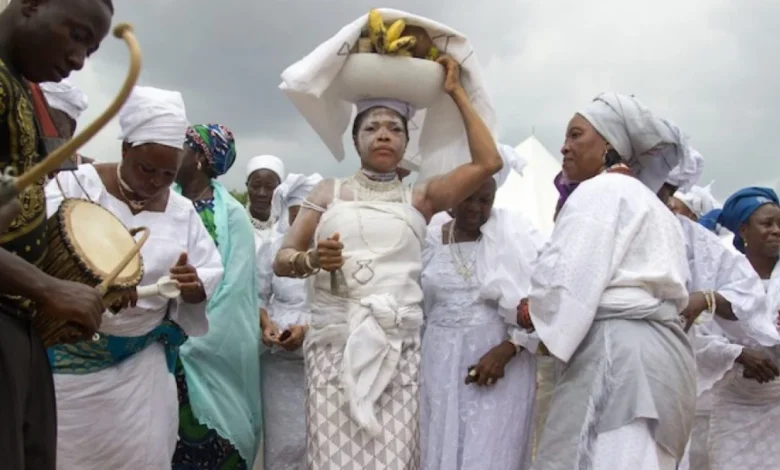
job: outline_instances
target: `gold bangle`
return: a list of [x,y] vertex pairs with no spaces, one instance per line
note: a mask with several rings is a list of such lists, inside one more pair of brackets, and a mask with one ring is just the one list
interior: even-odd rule
[[290,266],[290,273],[291,277],[298,278],[302,278],[306,277],[306,273],[299,269],[298,265],[300,257],[306,253],[300,251],[296,251],[292,253],[288,261]]
[[289,257],[287,261],[288,261],[290,275],[293,277],[297,277],[297,271],[295,263],[298,253],[297,251],[293,251]]
[[309,249],[311,250],[306,251],[304,255],[304,265],[309,272],[309,275],[317,274],[321,268],[319,267],[314,267],[311,262],[311,258],[313,257],[315,253],[313,249]]
[[[297,252],[295,260],[296,269],[296,273],[297,277],[303,279],[308,277],[311,273],[307,271],[306,262],[305,263],[306,252]],[[303,265],[302,269],[298,269],[299,263]],[[303,258],[303,262],[301,262],[301,258]]]

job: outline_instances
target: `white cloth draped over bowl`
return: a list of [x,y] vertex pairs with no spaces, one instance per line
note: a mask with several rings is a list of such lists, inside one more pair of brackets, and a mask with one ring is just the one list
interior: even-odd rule
[[[343,160],[345,153],[343,140],[345,133],[350,126],[354,105],[339,98],[331,87],[367,22],[367,14],[347,25],[305,57],[287,68],[282,74],[281,89],[318,134],[337,160]],[[471,160],[464,124],[455,104],[443,91],[441,97],[432,107],[417,112],[416,116],[409,124],[410,141],[404,159],[404,168],[419,171],[421,180],[445,173],[462,164]],[[483,83],[481,68],[470,42],[463,34],[432,20],[395,9],[380,8],[379,11],[386,22],[403,19],[409,24],[424,27],[429,33],[435,45],[442,53],[450,56],[462,64],[461,81],[470,98],[475,109],[490,129],[494,128],[496,119],[494,109]],[[410,78],[410,87],[415,82]]]

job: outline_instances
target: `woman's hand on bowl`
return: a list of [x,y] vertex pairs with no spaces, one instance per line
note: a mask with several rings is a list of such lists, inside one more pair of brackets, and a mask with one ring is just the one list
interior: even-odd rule
[[444,91],[451,95],[458,91],[463,89],[460,79],[460,72],[461,70],[460,65],[454,58],[447,56],[443,56],[437,59],[437,63],[441,64],[445,68],[446,74],[443,86]]

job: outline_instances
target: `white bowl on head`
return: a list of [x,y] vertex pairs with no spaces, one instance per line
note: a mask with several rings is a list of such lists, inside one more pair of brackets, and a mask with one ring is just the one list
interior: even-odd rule
[[416,58],[382,55],[374,53],[353,53],[348,56],[339,74],[331,85],[339,97],[346,101],[355,103],[363,99],[382,98],[396,99],[409,103],[418,110],[427,108],[434,104],[444,93],[443,86],[445,75],[444,67],[434,61]]

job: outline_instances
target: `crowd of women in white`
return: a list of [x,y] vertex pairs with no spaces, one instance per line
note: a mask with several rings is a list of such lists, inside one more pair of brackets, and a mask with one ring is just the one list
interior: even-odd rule
[[[511,171],[522,171],[524,160],[510,148],[496,143],[472,80],[461,85],[458,62],[444,58],[445,88],[462,120],[469,160],[414,186],[401,183],[402,165],[415,108],[393,96],[358,101],[352,134],[361,167],[346,179],[286,173],[282,159],[268,155],[251,158],[246,168],[247,211],[234,220],[214,209],[214,233],[190,201],[174,189],[174,178],[182,162],[181,154],[137,150],[153,144],[182,152],[189,126],[180,93],[139,87],[121,112],[122,162],[110,170],[88,164],[51,182],[46,192],[51,213],[64,197],[85,197],[105,206],[129,226],[148,226],[153,233],[143,252],[146,284],[151,284],[175,265],[192,264],[208,299],[143,299],[104,320],[102,330],[112,336],[140,338],[136,350],[123,359],[84,371],[54,367],[59,416],[59,469],[168,469],[183,435],[176,430],[181,416],[169,351],[200,336],[225,335],[218,340],[183,349],[182,359],[193,416],[238,450],[239,459],[186,468],[329,469],[522,470],[619,469],[768,470],[780,467],[780,337],[776,325],[780,308],[780,200],[771,188],[745,188],[720,205],[698,182],[704,162],[675,123],[655,116],[637,98],[606,92],[572,114],[564,139],[560,204],[553,233],[547,240],[517,211],[493,208],[494,195]],[[238,276],[227,274],[243,263],[255,271],[251,301],[213,300],[217,292],[236,290]],[[74,113],[76,91],[59,89],[48,101]],[[114,187],[139,199],[148,194],[144,204],[132,208],[114,195]],[[551,390],[549,411],[535,407],[538,387]],[[537,385],[537,363],[547,360],[555,364]],[[218,318],[235,318],[235,325],[209,329]],[[219,200],[221,187],[213,180],[207,188]],[[237,239],[251,223],[255,238]]]

